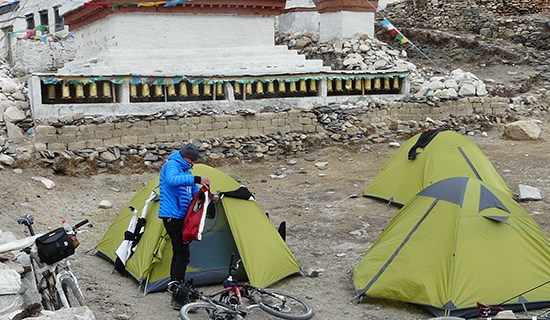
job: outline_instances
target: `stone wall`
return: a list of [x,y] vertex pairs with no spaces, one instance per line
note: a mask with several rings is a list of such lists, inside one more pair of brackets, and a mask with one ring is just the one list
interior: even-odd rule
[[148,166],[160,167],[168,153],[191,141],[200,146],[201,151],[211,160],[226,158],[251,159],[269,156],[288,155],[313,149],[332,144],[359,145],[392,141],[401,137],[407,137],[428,126],[446,126],[464,134],[480,132],[484,122],[504,122],[515,119],[515,111],[510,108],[510,100],[506,98],[469,98],[434,102],[424,101],[402,101],[390,102],[379,100],[361,101],[354,104],[333,104],[310,109],[273,112],[251,112],[247,114],[217,114],[205,111],[201,114],[179,114],[173,111],[160,112],[151,116],[105,117],[86,117],[82,115],[39,121],[34,130],[34,151],[43,158],[51,159],[61,156],[96,161],[101,166],[109,167],[132,156],[141,157]]
[[[489,0],[436,1],[404,1],[393,4],[389,4],[383,13],[394,25],[399,27],[402,32],[409,28],[426,29],[444,31],[455,33],[466,32],[488,38],[499,39],[543,50],[550,50],[550,28],[548,24],[547,14],[523,15],[527,13],[541,13],[543,6],[548,7],[548,1],[543,5],[541,1],[521,0],[499,1]],[[406,34],[414,35],[413,31]]]

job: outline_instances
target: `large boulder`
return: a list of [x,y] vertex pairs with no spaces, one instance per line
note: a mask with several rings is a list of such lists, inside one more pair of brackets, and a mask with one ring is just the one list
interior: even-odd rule
[[542,130],[538,125],[536,120],[521,120],[505,125],[504,137],[514,140],[535,140],[539,138]]

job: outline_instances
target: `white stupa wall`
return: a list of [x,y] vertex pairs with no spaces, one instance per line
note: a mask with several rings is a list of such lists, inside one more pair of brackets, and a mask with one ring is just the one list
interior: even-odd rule
[[110,15],[105,18],[78,29],[75,33],[75,42],[77,53],[76,59],[87,59],[104,54],[112,48],[137,49],[187,49],[212,47],[259,46],[274,46],[274,22],[273,17],[263,16],[172,14],[130,13],[119,13]]
[[374,27],[375,19],[374,12],[361,12],[339,11],[337,12],[328,12],[320,15],[320,29],[319,33],[320,41],[328,41],[335,38],[351,38],[357,34],[367,34],[370,38],[374,38]]

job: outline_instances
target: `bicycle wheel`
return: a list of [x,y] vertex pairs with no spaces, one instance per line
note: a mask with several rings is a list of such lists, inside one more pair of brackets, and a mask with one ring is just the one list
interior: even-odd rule
[[61,279],[62,290],[66,297],[70,307],[74,307],[85,306],[85,301],[83,296],[81,292],[72,278],[65,277]]
[[234,311],[218,306],[212,304],[207,302],[192,302],[194,303],[189,303],[183,306],[180,311],[180,320],[203,320],[207,319],[216,320],[239,320],[244,319]]
[[252,297],[262,310],[274,316],[289,320],[306,320],[311,318],[314,313],[312,308],[304,299],[283,292],[267,289],[260,290],[256,290],[252,292]]

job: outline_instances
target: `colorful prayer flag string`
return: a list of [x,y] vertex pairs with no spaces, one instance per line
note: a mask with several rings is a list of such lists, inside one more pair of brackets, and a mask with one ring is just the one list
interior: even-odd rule
[[385,19],[384,19],[379,22],[388,30],[389,30],[391,36],[396,37],[394,38],[403,44],[408,43],[409,41],[406,37],[393,26],[389,20]]
[[171,1],[162,1],[152,2],[130,3],[121,3],[99,2],[89,2],[83,3],[84,7],[110,7],[114,10],[122,6],[148,7],[156,7],[160,6],[167,7],[175,7],[189,0],[173,0]]

